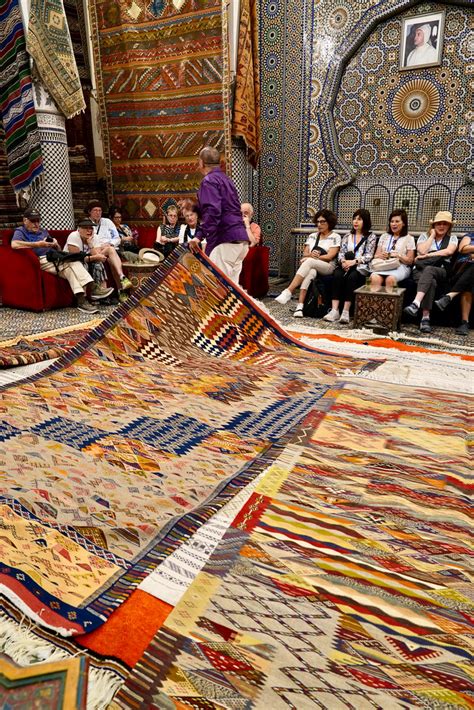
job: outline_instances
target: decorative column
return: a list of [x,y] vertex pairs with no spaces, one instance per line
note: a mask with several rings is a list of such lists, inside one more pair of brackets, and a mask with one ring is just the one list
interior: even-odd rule
[[[50,229],[71,229],[75,226],[74,219],[71,178],[69,162],[67,139],[64,115],[60,112],[50,95],[41,82],[36,81],[33,85],[34,100],[41,144],[44,169],[40,188],[32,193],[29,205],[40,210],[43,226]],[[19,0],[20,8],[26,33],[28,29],[28,22],[30,7],[30,0]]]
[[74,229],[74,217],[71,180],[65,122],[65,117],[60,113],[49,94],[41,84],[34,83],[34,98],[42,152],[44,168],[42,184],[40,190],[34,193],[29,204],[39,209],[42,219],[42,225],[50,229]]

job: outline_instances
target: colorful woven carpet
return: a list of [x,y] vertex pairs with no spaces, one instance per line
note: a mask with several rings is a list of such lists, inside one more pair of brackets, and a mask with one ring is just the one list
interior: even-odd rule
[[87,660],[83,657],[48,663],[37,664],[28,668],[21,668],[3,656],[0,660],[0,707],[10,710],[18,709],[39,710],[85,710],[87,695]]
[[257,5],[256,0],[241,0],[240,7],[239,39],[232,123],[232,135],[243,138],[247,149],[248,161],[256,168],[261,150],[260,109],[260,82]]
[[63,0],[30,0],[30,9],[27,39],[27,50],[34,60],[36,69],[44,85],[66,118],[70,118],[85,109],[85,103],[64,8]]
[[328,391],[300,426],[280,442],[278,454],[210,558],[163,625],[113,704],[113,708],[246,708],[283,710],[287,708],[472,708],[474,703],[472,546],[470,465],[464,438],[469,409],[456,395],[355,382]]
[[165,202],[195,193],[202,177],[197,172],[197,154],[204,145],[211,144],[224,151],[225,145],[224,132],[230,133],[230,126],[226,127],[227,113],[224,92],[228,92],[228,78],[225,74],[226,39],[222,19],[222,4],[220,0],[209,0],[197,3],[192,0],[135,0],[132,4],[126,0],[100,0],[90,5],[93,16],[94,40],[101,58],[98,84],[102,97],[104,135],[108,142],[108,168],[112,180],[115,203],[120,204],[124,213],[135,221],[161,219],[161,208]]
[[48,377],[35,376],[29,382],[1,392],[0,467],[3,473],[0,509],[6,525],[3,534],[0,586],[9,598],[19,598],[31,617],[65,634],[79,634],[101,625],[158,563],[231,498],[266,465],[265,452],[308,413],[333,383],[337,372],[348,367],[355,371],[372,366],[372,362],[313,352],[294,345],[247,302],[241,300],[207,265],[181,248],[130,299],[48,370]]
[[27,192],[35,181],[43,172],[41,149],[33,99],[29,60],[26,50],[21,12],[17,0],[0,0],[0,106],[3,124],[10,181],[16,193]]
[[65,329],[65,332],[38,334],[8,341],[0,342],[0,370],[44,361],[60,357],[63,353],[77,345],[91,330],[102,321],[96,320],[86,326],[75,326]]

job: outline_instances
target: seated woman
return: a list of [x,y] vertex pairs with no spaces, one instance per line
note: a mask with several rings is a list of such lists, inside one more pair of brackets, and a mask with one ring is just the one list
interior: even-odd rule
[[[342,238],[341,246],[338,257],[338,265],[333,273],[332,294],[332,306],[330,311],[324,316],[324,320],[331,322],[349,323],[350,317],[350,309],[354,296],[354,291],[363,284],[368,273],[368,266],[374,255],[377,240],[376,236],[371,230],[371,217],[369,211],[361,208],[355,211],[352,218],[352,230]],[[344,303],[341,316],[339,310],[341,299]]]
[[[395,209],[390,213],[388,232],[381,234],[371,267],[370,283],[374,286],[380,286],[385,285],[391,287],[409,277],[414,260],[416,247],[414,237],[408,233],[408,217],[406,211],[402,209]],[[376,260],[383,260],[388,263],[397,260],[399,265],[389,269],[383,269],[382,264],[377,268]]]
[[253,205],[249,203],[241,203],[241,212],[242,216],[249,240],[249,246],[251,247],[258,246],[261,242],[261,228],[257,223],[253,221],[254,211]]
[[137,239],[138,235],[136,231],[131,229],[128,225],[122,222],[122,213],[117,207],[112,206],[109,211],[109,217],[115,225],[121,240],[118,250],[125,253],[126,251],[138,254],[139,250],[137,243]]
[[448,292],[434,303],[440,310],[444,311],[455,297],[460,295],[461,313],[461,317],[462,321],[455,331],[458,335],[467,336],[469,333],[469,317],[472,305],[474,286],[474,232],[470,232],[462,237],[459,246],[459,257],[456,263],[455,268],[451,277]]
[[154,245],[155,249],[162,252],[166,258],[170,254],[179,242],[179,238],[180,226],[178,222],[178,207],[175,205],[171,205],[166,209],[165,216],[165,223],[157,228],[156,241]]
[[194,238],[198,222],[198,215],[194,208],[193,204],[190,200],[186,200],[181,203],[181,212],[184,219],[185,223],[181,225],[178,237],[179,244],[187,244],[190,239]]
[[456,236],[451,234],[453,223],[452,213],[445,211],[439,211],[431,222],[431,228],[428,233],[424,233],[419,236],[417,243],[417,256],[415,260],[414,278],[417,283],[417,291],[414,301],[404,309],[405,313],[411,316],[416,316],[421,306],[422,316],[420,324],[420,332],[431,333],[430,312],[433,304],[437,286],[442,286],[447,283],[451,258],[457,250],[458,240]]
[[332,274],[336,266],[336,260],[342,239],[339,234],[333,231],[337,221],[337,217],[331,210],[323,209],[318,211],[314,217],[314,222],[318,231],[311,233],[305,243],[303,254],[299,267],[292,281],[275,300],[282,304],[287,303],[291,298],[294,291],[300,286],[299,301],[294,313],[294,317],[303,317],[303,307],[309,285],[318,274],[327,275]]

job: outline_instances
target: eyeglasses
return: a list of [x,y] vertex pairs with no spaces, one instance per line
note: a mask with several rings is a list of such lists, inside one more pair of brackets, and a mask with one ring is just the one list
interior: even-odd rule
[[35,218],[27,218],[30,222],[39,224],[40,220],[41,219]]
[[327,220],[323,219],[318,219],[317,221],[316,219],[316,224],[328,223],[327,222]]

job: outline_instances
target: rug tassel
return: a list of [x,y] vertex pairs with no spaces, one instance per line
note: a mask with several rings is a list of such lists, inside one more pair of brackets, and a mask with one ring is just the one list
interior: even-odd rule
[[[70,654],[56,647],[47,641],[43,641],[30,631],[33,624],[24,616],[19,626],[0,610],[0,653],[4,653],[21,666],[29,666],[37,663],[52,662],[70,658]],[[90,665],[88,676],[87,710],[105,710],[108,706],[124,681],[111,671],[96,668]],[[86,655],[80,651],[75,655]]]

